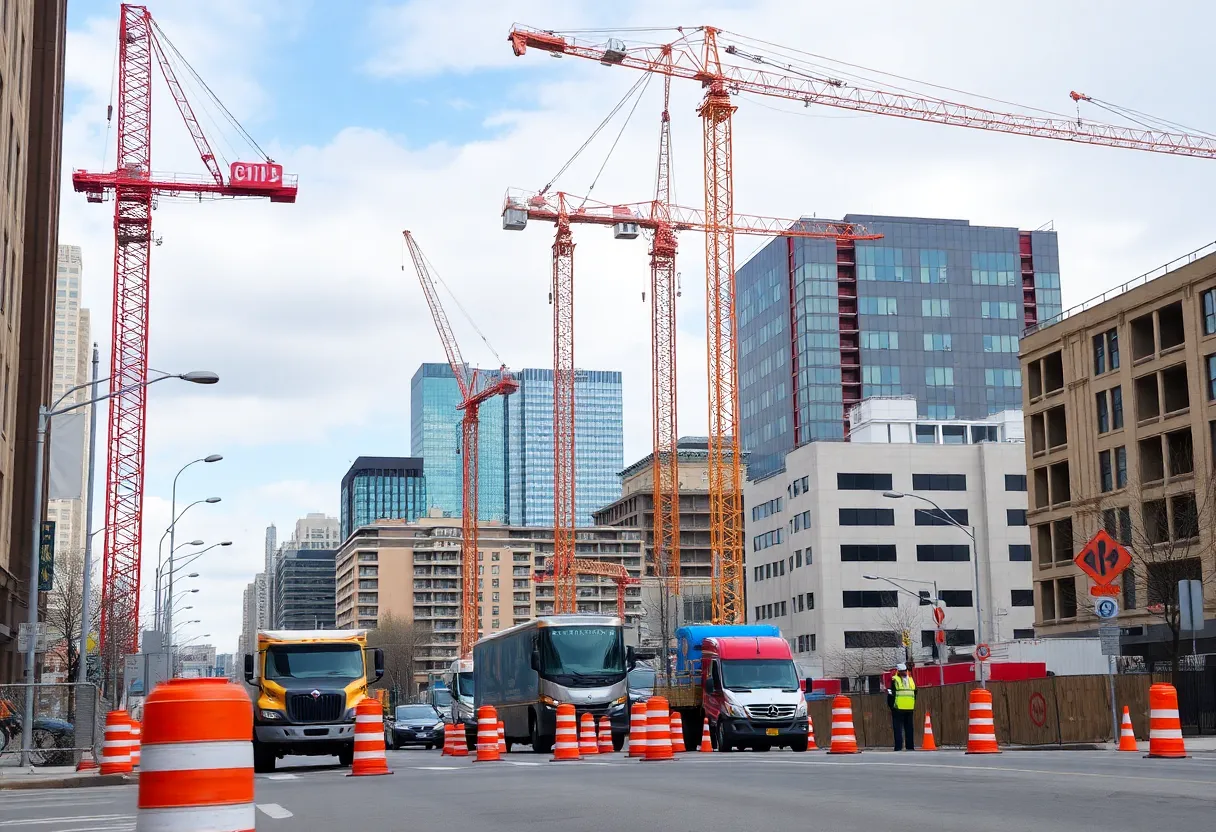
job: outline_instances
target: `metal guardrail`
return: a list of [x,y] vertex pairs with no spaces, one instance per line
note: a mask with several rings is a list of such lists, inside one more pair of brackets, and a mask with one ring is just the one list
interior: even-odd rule
[[1216,253],[1216,240],[1195,250],[1099,295],[1072,307],[1051,318],[1039,322],[1023,330],[1022,337],[1024,338],[1111,299],[1189,264],[1210,254]]
[[93,752],[95,759],[99,753],[104,730],[104,714],[108,708],[95,684],[42,683],[33,685],[20,684],[0,685],[0,766],[19,766],[22,749],[24,707],[27,695],[34,696],[34,721],[32,729],[32,746],[29,750],[30,762],[35,766],[59,766],[74,765],[86,749]]

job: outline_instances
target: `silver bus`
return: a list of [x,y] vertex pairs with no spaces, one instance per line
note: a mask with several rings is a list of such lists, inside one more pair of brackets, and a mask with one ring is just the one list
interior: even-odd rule
[[485,637],[474,645],[474,693],[476,706],[494,705],[503,724],[508,750],[513,743],[530,744],[536,753],[550,752],[555,738],[557,705],[569,703],[575,705],[577,714],[591,713],[598,723],[601,716],[615,717],[628,706],[626,672],[633,650],[624,646],[622,620],[613,616],[573,614],[544,616]]

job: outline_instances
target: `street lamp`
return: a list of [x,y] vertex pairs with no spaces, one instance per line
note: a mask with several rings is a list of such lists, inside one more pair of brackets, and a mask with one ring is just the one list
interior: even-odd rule
[[[161,618],[165,608],[161,601],[161,585],[166,575],[164,568],[165,564],[161,564],[158,557],[158,565],[155,576],[154,610],[157,630],[163,633],[167,632],[168,621],[166,616],[165,626],[162,626]],[[179,545],[175,548],[180,548],[188,546],[204,546],[204,540],[196,539]],[[172,551],[169,556],[172,558]]]
[[[43,512],[43,474],[46,438],[52,418],[143,388],[167,379],[178,379],[199,384],[216,384],[220,377],[211,371],[195,371],[179,374],[167,373],[97,396],[97,386],[102,380],[97,378],[98,352],[95,344],[93,359],[93,377],[91,381],[71,387],[49,406],[39,405],[36,437],[30,551],[30,581],[28,595],[28,622],[29,634],[25,662],[25,683],[30,686],[25,701],[20,762],[23,767],[28,765],[34,718],[33,684],[35,680],[37,643],[40,530]],[[91,568],[91,545],[86,541],[82,610],[82,645],[87,649],[87,623],[90,619],[88,578]],[[90,531],[96,431],[94,407],[90,428],[89,467],[88,476],[89,492],[86,510],[86,536]],[[91,388],[92,398],[63,406],[65,398],[84,388]],[[86,653],[82,652],[77,680],[83,680],[83,667]]]
[[[900,582],[913,583],[933,586],[933,604],[935,608],[942,605],[940,599],[936,580],[928,581],[904,578],[894,579],[882,576],[872,575],[862,575],[863,579],[877,581],[883,581],[894,586],[899,590],[917,599],[918,603],[923,600],[922,596],[905,588]],[[939,685],[944,686],[943,649],[938,649],[937,661],[939,669]]]
[[[974,581],[974,600],[976,615],[976,644],[984,644],[984,634],[982,616],[978,542],[973,527],[968,527],[959,523],[933,500],[917,494],[894,491],[884,491],[883,497],[897,499],[907,496],[922,501],[936,509],[938,518],[961,530],[970,538],[972,546],[972,558]],[[976,657],[976,677],[981,687],[986,687],[983,671],[983,663]]]
[[[231,540],[213,544],[197,552],[190,553],[184,562],[172,568],[172,564],[175,550],[170,552],[170,564],[171,568],[168,572],[169,590],[166,605],[171,612],[173,596],[172,592],[173,578],[180,570],[187,567],[208,551],[218,547],[225,547],[233,545]],[[194,541],[185,545],[202,545],[202,541]],[[191,577],[197,577],[199,573],[192,573]],[[171,624],[171,614],[170,619],[169,624]]]
[[197,463],[213,463],[223,460],[222,454],[211,454],[191,461],[181,467],[175,475],[172,486],[171,495],[171,515],[174,519],[169,528],[169,546],[170,544],[168,587],[168,619],[166,629],[171,648],[172,638],[172,619],[173,569],[175,531],[177,519],[176,510],[176,487],[178,479],[185,470]]

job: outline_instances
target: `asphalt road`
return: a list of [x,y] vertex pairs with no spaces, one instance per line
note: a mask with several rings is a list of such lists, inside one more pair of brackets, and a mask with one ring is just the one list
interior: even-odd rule
[[[388,752],[393,776],[348,779],[334,760],[298,758],[284,762],[275,774],[257,776],[258,832],[330,832],[341,829],[449,828],[454,820],[463,832],[618,832],[640,828],[729,832],[750,828],[861,830],[902,828],[911,823],[940,832],[1011,832],[1037,828],[1059,832],[1140,832],[1152,828],[1207,829],[1216,815],[1216,753],[1178,761],[1144,760],[1141,756],[1111,752],[1014,751],[995,756],[969,757],[958,752],[916,753],[869,752],[849,757],[784,752],[684,755],[675,761],[647,763],[616,755],[574,763],[550,764],[546,756],[515,752],[505,762],[476,764],[426,751]],[[0,832],[129,832],[135,829],[136,787],[123,786],[94,789],[0,792]]]

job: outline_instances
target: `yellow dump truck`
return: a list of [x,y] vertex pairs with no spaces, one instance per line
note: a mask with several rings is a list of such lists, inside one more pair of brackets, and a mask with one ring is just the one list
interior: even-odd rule
[[258,632],[257,653],[244,656],[244,675],[254,701],[253,751],[255,772],[273,772],[277,759],[289,755],[337,755],[342,765],[352,764],[356,705],[370,695],[367,689],[384,675],[383,651],[367,648],[366,630],[270,631]]

